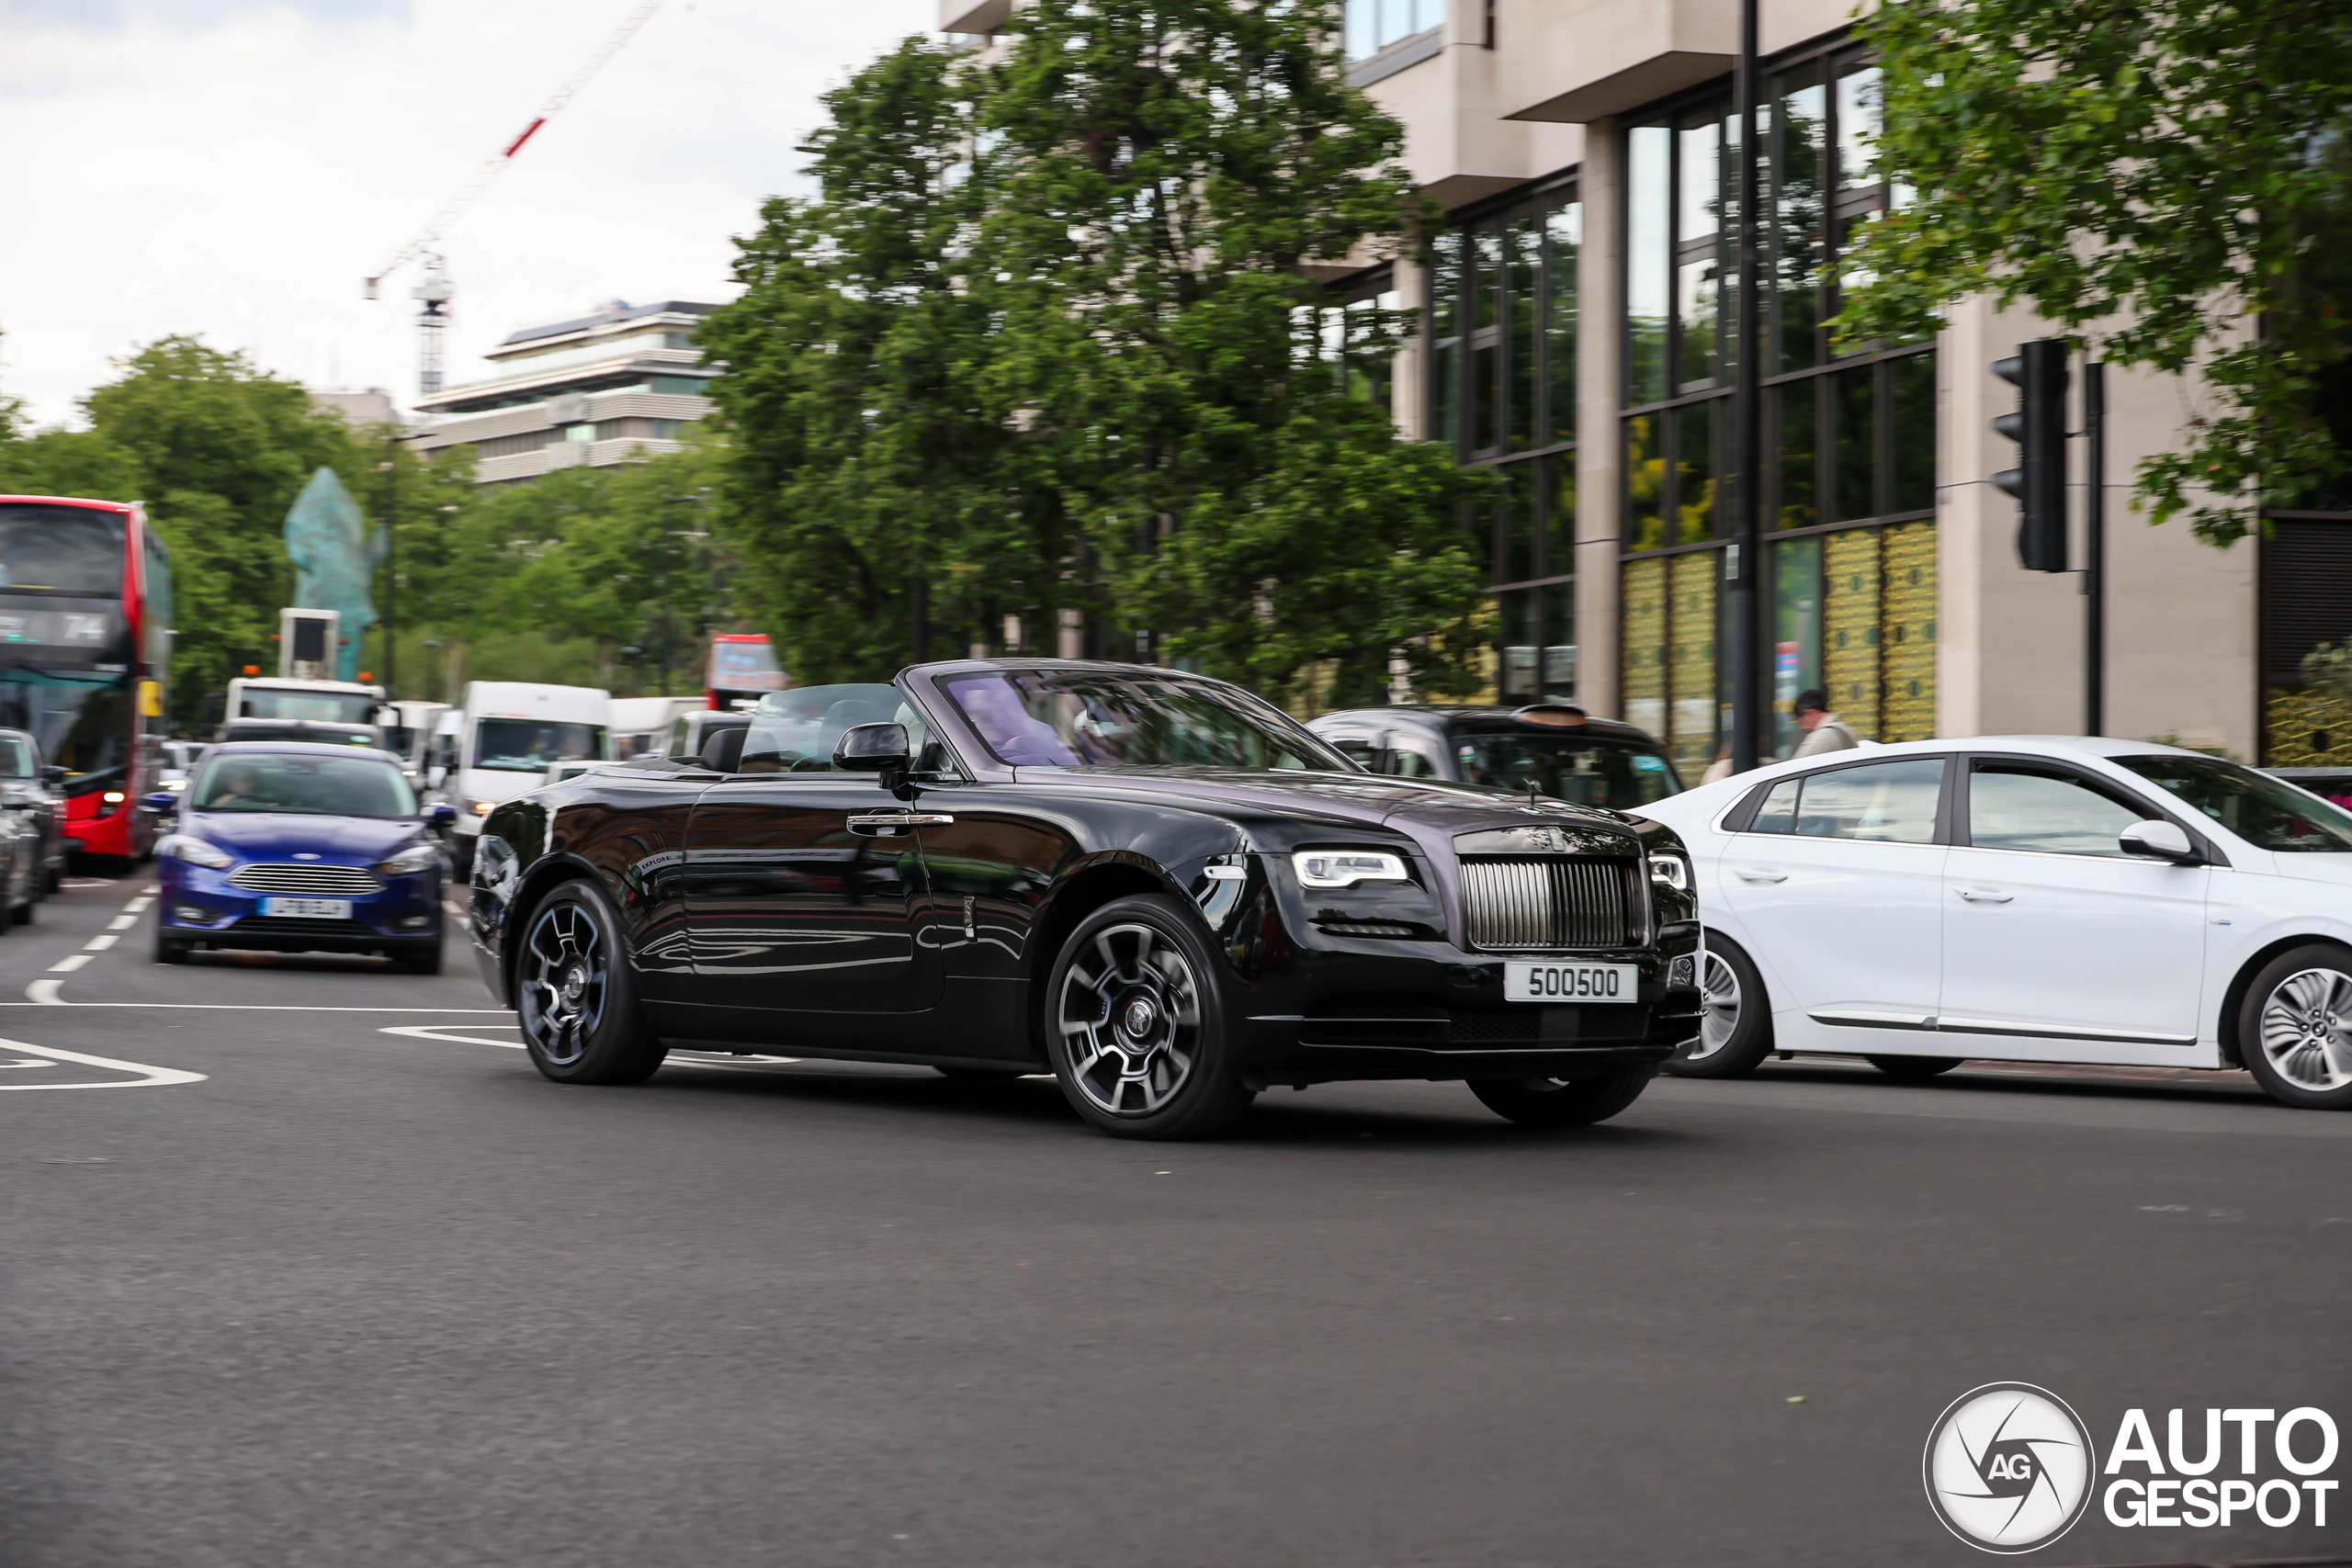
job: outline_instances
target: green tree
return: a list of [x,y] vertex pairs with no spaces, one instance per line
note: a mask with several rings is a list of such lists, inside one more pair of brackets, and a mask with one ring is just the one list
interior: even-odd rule
[[2208,408],[2193,416],[2183,445],[2142,463],[2138,493],[2156,522],[2187,513],[2199,536],[2224,546],[2247,533],[2260,506],[2288,503],[2345,468],[2346,431],[2331,431],[2321,382],[2346,354],[2345,251],[2352,237],[2352,29],[2336,0],[2158,0],[2075,7],[2034,0],[1890,0],[1857,24],[1885,64],[1885,130],[1879,151],[1892,179],[1917,188],[1917,198],[1870,226],[1847,267],[1856,285],[1839,324],[1849,340],[1932,332],[1941,308],[1972,293],[2025,303],[2115,363],[2205,376]]

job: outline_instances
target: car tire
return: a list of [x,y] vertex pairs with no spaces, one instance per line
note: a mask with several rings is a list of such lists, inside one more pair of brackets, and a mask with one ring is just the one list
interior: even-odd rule
[[2280,1104],[2301,1109],[2342,1109],[2352,1106],[2352,951],[2335,943],[2315,942],[2287,951],[2262,966],[2246,988],[2238,1018],[2238,1054],[2263,1092]]
[[1222,962],[1188,906],[1163,895],[1137,895],[1116,899],[1088,915],[1067,939],[1051,969],[1044,997],[1042,1019],[1049,1063],[1067,1100],[1088,1123],[1114,1137],[1166,1140],[1204,1137],[1226,1129],[1253,1100],[1237,1062]]
[[604,897],[587,882],[565,881],[550,891],[515,928],[521,934],[514,980],[520,1026],[532,1062],[545,1077],[559,1083],[622,1086],[642,1083],[659,1070],[668,1049],[647,1026],[639,1010],[633,966],[619,934],[619,921]]
[[1964,1058],[1878,1055],[1870,1055],[1864,1058],[1880,1072],[1899,1080],[1917,1081],[1939,1076],[1961,1066]]
[[1515,1079],[1495,1078],[1470,1079],[1467,1084],[1475,1096],[1498,1114],[1519,1124],[1544,1127],[1582,1126],[1596,1123],[1623,1112],[1638,1099],[1655,1074],[1653,1067],[1642,1066],[1620,1068],[1605,1076],[1589,1077]]
[[1768,992],[1753,961],[1737,943],[1709,931],[1701,957],[1701,1032],[1682,1044],[1664,1067],[1677,1077],[1729,1078],[1750,1075],[1773,1049],[1773,1032]]
[[35,921],[39,896],[37,889],[28,889],[26,901],[10,911],[11,924],[21,926],[31,926]]
[[174,939],[166,935],[159,916],[154,931],[153,957],[155,963],[168,964],[184,964],[188,962],[193,944],[185,939]]
[[51,867],[45,874],[45,895],[54,895],[61,892],[63,874],[62,868]]
[[431,976],[441,974],[443,967],[443,948],[439,942],[410,948],[394,950],[389,954],[397,969],[404,973]]

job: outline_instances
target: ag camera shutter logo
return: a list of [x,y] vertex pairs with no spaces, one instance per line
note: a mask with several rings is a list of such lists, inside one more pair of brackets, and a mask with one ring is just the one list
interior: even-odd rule
[[1923,1457],[1923,1480],[1936,1517],[1958,1538],[1979,1550],[2000,1554],[2027,1553],[2052,1543],[2075,1526],[2089,1504],[2098,1461],[2087,1429],[2073,1410],[2056,1395],[2031,1384],[2003,1382],[1973,1388],[1949,1405],[1932,1427]]

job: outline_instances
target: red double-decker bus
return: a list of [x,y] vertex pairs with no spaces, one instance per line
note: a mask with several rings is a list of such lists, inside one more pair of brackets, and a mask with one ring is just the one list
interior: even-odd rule
[[173,622],[169,553],[137,505],[85,499],[0,495],[0,728],[21,728],[38,737],[46,762],[63,767],[67,833],[82,853],[125,858],[141,855],[151,849],[155,829],[136,803],[158,773]]

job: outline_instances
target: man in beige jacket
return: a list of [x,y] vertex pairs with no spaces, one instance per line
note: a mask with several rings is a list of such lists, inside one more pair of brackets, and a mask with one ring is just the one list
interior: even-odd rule
[[1824,689],[1813,688],[1799,694],[1793,704],[1793,718],[1798,728],[1805,732],[1792,754],[1792,760],[1856,748],[1860,740],[1852,728],[1827,708],[1827,694]]

